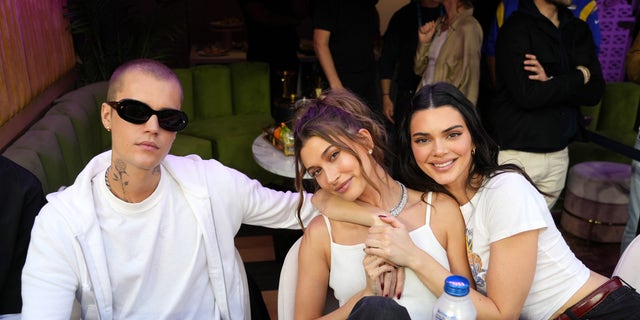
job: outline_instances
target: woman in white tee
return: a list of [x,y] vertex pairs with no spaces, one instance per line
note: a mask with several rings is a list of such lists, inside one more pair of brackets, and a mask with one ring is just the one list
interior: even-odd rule
[[[575,257],[557,229],[541,194],[523,170],[514,165],[498,165],[497,156],[499,148],[484,130],[474,106],[458,89],[447,83],[437,83],[422,88],[413,100],[401,132],[404,132],[399,150],[407,150],[401,155],[400,168],[403,182],[418,190],[437,182],[442,188],[438,191],[450,194],[459,202],[466,225],[468,257],[477,290],[470,291],[479,319],[632,319],[640,317],[640,295],[618,278],[609,279],[590,270]],[[398,265],[411,268],[435,294],[441,294],[444,280],[450,273],[425,252],[416,249],[407,236],[406,228],[400,220],[387,216],[381,219],[390,225],[372,227],[366,242],[365,253],[378,255]],[[320,207],[326,215],[337,208]],[[352,214],[360,218],[372,216]]]

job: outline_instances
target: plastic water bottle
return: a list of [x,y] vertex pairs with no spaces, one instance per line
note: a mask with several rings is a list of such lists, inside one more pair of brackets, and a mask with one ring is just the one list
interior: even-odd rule
[[464,277],[456,275],[452,275],[445,279],[444,292],[438,299],[435,304],[433,310],[433,320],[475,320],[477,314],[474,306],[469,296],[469,281]]

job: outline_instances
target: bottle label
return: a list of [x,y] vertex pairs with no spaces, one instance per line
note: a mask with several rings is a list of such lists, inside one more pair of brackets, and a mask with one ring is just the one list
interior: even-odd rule
[[436,314],[435,314],[433,319],[436,320],[453,320],[458,318],[455,315],[451,314],[449,315],[444,312],[441,310],[437,310]]

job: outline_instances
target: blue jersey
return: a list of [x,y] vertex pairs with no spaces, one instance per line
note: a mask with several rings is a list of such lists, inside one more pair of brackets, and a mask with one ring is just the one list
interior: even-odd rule
[[[597,5],[595,0],[574,0],[573,4],[568,8],[573,12],[574,16],[586,22],[589,26],[593,37],[597,55],[599,51],[601,39],[601,35],[597,9]],[[501,0],[498,5],[495,18],[489,30],[483,46],[483,52],[488,56],[495,56],[495,47],[498,31],[502,26],[507,17],[509,16],[518,9],[519,1],[517,0]]]

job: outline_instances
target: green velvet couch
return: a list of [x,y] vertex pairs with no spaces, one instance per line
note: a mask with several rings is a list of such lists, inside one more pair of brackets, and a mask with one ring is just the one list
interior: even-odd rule
[[175,70],[182,84],[184,93],[183,109],[189,117],[189,126],[180,134],[205,139],[211,141],[213,158],[228,166],[238,169],[253,178],[260,180],[263,184],[276,183],[282,179],[268,172],[257,165],[252,156],[251,147],[255,138],[261,134],[264,127],[274,123],[270,110],[270,100],[269,67],[266,63],[248,62],[225,65],[201,65],[189,68]]
[[[637,134],[637,120],[639,116],[640,100],[640,85],[629,82],[614,82],[606,84],[605,91],[600,103],[593,107],[582,107],[582,113],[589,119],[587,129],[624,144],[628,146],[633,147],[635,143]],[[629,164],[631,159],[592,142],[576,142],[570,144],[569,148],[570,158],[570,165],[588,161],[609,161]]]
[[[269,112],[269,88],[268,65],[260,63],[239,63],[230,65],[207,65],[175,70],[184,86],[184,111],[188,114],[190,121],[188,128],[178,134],[170,153],[177,155],[197,154],[206,159],[215,158],[227,165],[244,172],[251,177],[258,179],[264,184],[281,183],[282,179],[259,167],[252,158],[251,147],[253,139],[259,135],[263,127],[273,122]],[[106,99],[108,82],[99,82],[76,89],[56,99],[47,112],[4,151],[3,155],[34,173],[40,180],[46,194],[57,190],[61,187],[72,184],[76,176],[93,156],[110,148],[110,136],[102,126],[100,118],[100,106]]]

